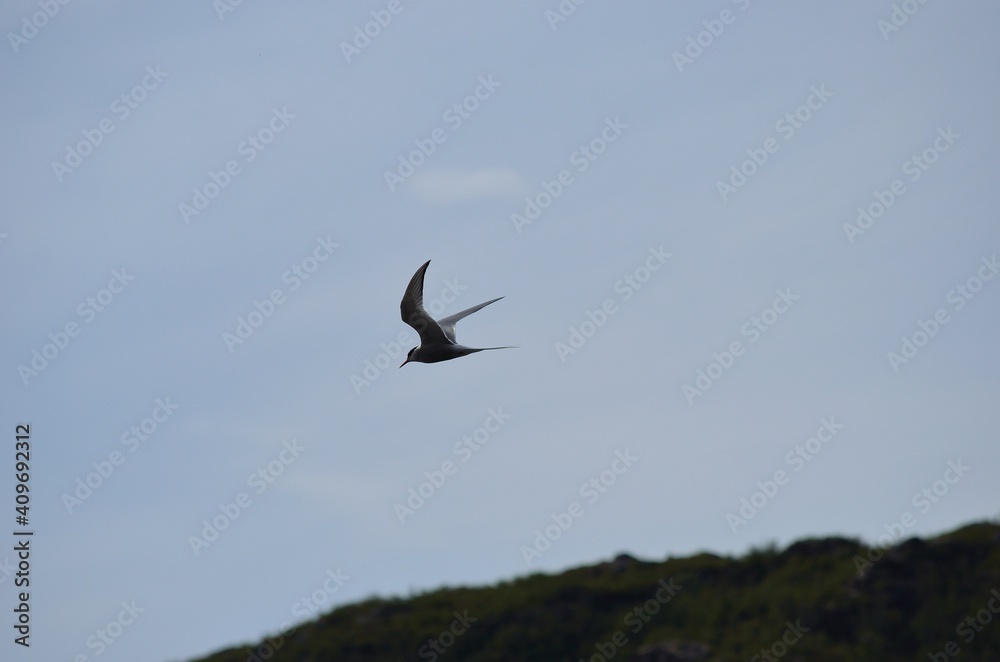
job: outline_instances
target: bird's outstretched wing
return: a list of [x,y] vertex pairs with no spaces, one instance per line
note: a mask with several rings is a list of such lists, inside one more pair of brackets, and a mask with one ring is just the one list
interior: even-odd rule
[[417,331],[421,340],[421,344],[446,343],[453,342],[424,309],[422,299],[425,272],[431,260],[427,260],[415,273],[411,279],[404,293],[400,306],[402,320]]
[[505,297],[498,297],[498,298],[479,304],[437,321],[436,324],[440,327],[444,334],[451,342],[456,343],[455,330],[456,323],[465,317]]

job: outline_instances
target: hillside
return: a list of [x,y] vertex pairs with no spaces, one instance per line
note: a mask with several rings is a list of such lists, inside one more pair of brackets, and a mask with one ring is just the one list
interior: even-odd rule
[[893,660],[1000,660],[1000,525],[980,522],[929,540],[909,539],[883,552],[844,538],[808,539],[781,550],[755,550],[738,559],[705,554],[648,563],[622,554],[614,560],[553,575],[536,574],[490,587],[441,589],[409,598],[373,599],[339,608],[282,636],[278,634],[262,642],[216,653],[198,662],[243,662],[258,660],[282,662],[335,662],[393,660],[508,661],[565,660],[648,662],[739,660],[842,660],[882,662]]

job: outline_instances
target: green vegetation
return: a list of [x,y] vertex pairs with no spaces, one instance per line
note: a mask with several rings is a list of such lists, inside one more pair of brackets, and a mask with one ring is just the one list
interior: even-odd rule
[[[783,550],[761,548],[736,559],[707,554],[648,563],[623,555],[614,560],[553,575],[536,574],[490,587],[441,589],[409,598],[373,599],[339,608],[281,638],[219,652],[199,662],[242,662],[267,659],[279,662],[335,662],[393,660],[495,661],[602,660],[662,662],[692,660],[808,660],[892,661],[897,660],[1000,660],[1000,525],[978,522],[930,540],[910,539],[888,550],[872,550],[855,539],[833,538],[802,540]],[[950,641],[956,648],[943,652]]]

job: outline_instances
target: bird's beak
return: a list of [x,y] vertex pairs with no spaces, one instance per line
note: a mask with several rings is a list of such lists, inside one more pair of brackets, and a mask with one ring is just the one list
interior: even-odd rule
[[399,366],[400,368],[407,364],[409,362],[409,358],[408,358]]

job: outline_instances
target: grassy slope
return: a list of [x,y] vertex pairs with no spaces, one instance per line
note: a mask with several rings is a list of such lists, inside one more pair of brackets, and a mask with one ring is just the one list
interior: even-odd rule
[[[614,660],[626,660],[644,645],[670,640],[703,642],[712,650],[706,660],[747,660],[780,639],[789,620],[810,629],[783,654],[781,659],[874,661],[925,660],[952,640],[961,648],[960,661],[1000,660],[1000,612],[967,644],[967,630],[955,631],[961,621],[987,607],[993,589],[1000,591],[1000,526],[980,522],[928,541],[912,539],[892,548],[860,577],[854,557],[866,558],[869,550],[854,540],[832,538],[797,542],[785,550],[756,550],[737,560],[708,554],[649,563],[622,557],[615,561],[550,575],[537,574],[490,587],[443,589],[404,599],[376,599],[341,607],[299,628],[277,646],[271,661],[433,660],[433,650],[421,646],[450,626],[457,611],[478,619],[437,659],[454,661],[547,660],[588,660],[619,631],[628,642],[615,653]],[[199,662],[245,662],[255,645],[215,653]],[[682,587],[663,605],[654,600],[661,578]],[[646,612],[627,616],[637,608]]]

